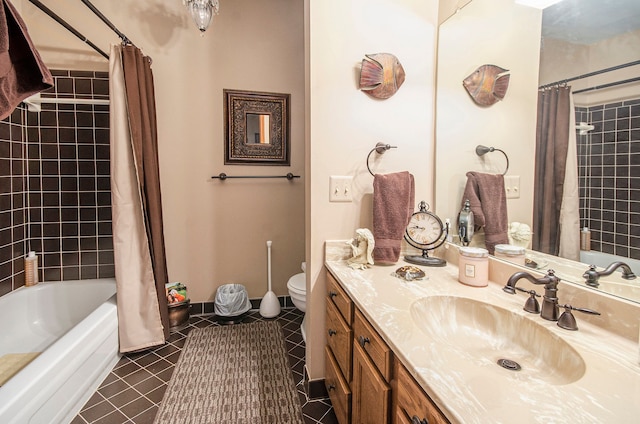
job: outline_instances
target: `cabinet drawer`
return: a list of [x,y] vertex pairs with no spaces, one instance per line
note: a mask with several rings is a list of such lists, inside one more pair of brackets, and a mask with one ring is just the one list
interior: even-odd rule
[[331,349],[346,381],[350,383],[352,374],[351,362],[352,352],[352,345],[351,341],[354,333],[344,320],[336,307],[331,301],[326,302],[326,326],[327,344]]
[[449,424],[449,422],[413,378],[402,364],[396,362],[395,377],[397,381],[396,388],[396,394],[397,402],[395,414],[397,416],[404,415],[411,418],[416,417],[420,423],[423,419],[430,424]]
[[344,290],[329,271],[327,274],[327,296],[333,303],[340,312],[342,316],[349,326],[352,324],[353,316],[353,310],[354,308],[353,303]]
[[329,347],[325,345],[325,364],[326,368],[325,383],[326,388],[339,424],[349,424],[351,415],[351,391],[348,384],[343,377],[338,364]]
[[354,338],[354,343],[358,344],[365,350],[376,367],[387,382],[390,382],[392,373],[392,352],[383,340],[369,323],[359,310],[356,309],[353,328]]

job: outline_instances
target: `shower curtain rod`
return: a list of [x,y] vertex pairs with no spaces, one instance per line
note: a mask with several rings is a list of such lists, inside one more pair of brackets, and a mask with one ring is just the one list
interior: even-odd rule
[[611,87],[624,84],[640,81],[640,77],[634,77],[636,78],[632,78],[600,85],[574,91],[573,94],[577,94],[592,91]]
[[617,70],[636,65],[640,65],[640,60],[635,60],[637,61],[630,62],[615,66],[595,71],[577,76],[542,85],[537,88],[540,89],[544,89],[567,83],[571,81],[582,79],[601,74],[608,72]]
[[107,59],[109,59],[109,55],[102,50],[63,19],[56,14],[50,9],[38,0],[28,0],[43,12],[53,19],[78,38],[87,44],[91,47],[102,56]]
[[128,37],[123,33],[98,9],[88,0],[81,0],[83,3],[113,31],[117,34],[122,41],[123,44],[127,44],[134,45]]

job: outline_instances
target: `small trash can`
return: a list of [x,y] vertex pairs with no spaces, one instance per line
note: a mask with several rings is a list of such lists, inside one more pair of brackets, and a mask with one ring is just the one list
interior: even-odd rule
[[224,321],[231,321],[250,310],[251,308],[251,304],[245,287],[240,284],[225,284],[218,288],[215,296],[214,309],[215,314]]
[[185,327],[188,322],[190,315],[190,300],[188,299],[182,302],[172,303],[168,304],[168,312],[170,327],[170,331],[177,331]]

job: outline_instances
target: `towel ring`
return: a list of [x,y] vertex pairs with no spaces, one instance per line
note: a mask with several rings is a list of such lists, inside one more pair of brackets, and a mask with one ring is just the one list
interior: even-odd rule
[[475,151],[478,156],[482,156],[486,154],[487,153],[495,151],[501,152],[505,157],[506,161],[506,168],[502,175],[506,175],[507,172],[509,168],[509,159],[506,153],[502,150],[497,148],[484,146],[485,145],[477,145]]
[[368,155],[367,158],[366,162],[367,168],[370,174],[375,177],[375,175],[372,171],[369,164],[370,157],[374,151],[378,153],[379,154],[383,154],[388,150],[393,148],[397,148],[397,146],[391,146],[391,145],[380,142],[376,143],[376,147],[371,150]]

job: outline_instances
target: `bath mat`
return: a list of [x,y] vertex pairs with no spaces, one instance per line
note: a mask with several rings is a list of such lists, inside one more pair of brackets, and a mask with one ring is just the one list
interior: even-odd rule
[[6,354],[0,357],[0,387],[38,356],[41,352],[31,352],[29,353],[18,353]]
[[276,321],[260,321],[252,323],[194,329],[189,334],[155,419],[154,424],[237,424],[241,423],[282,424],[303,424],[302,412],[298,395],[289,366],[281,327]]

